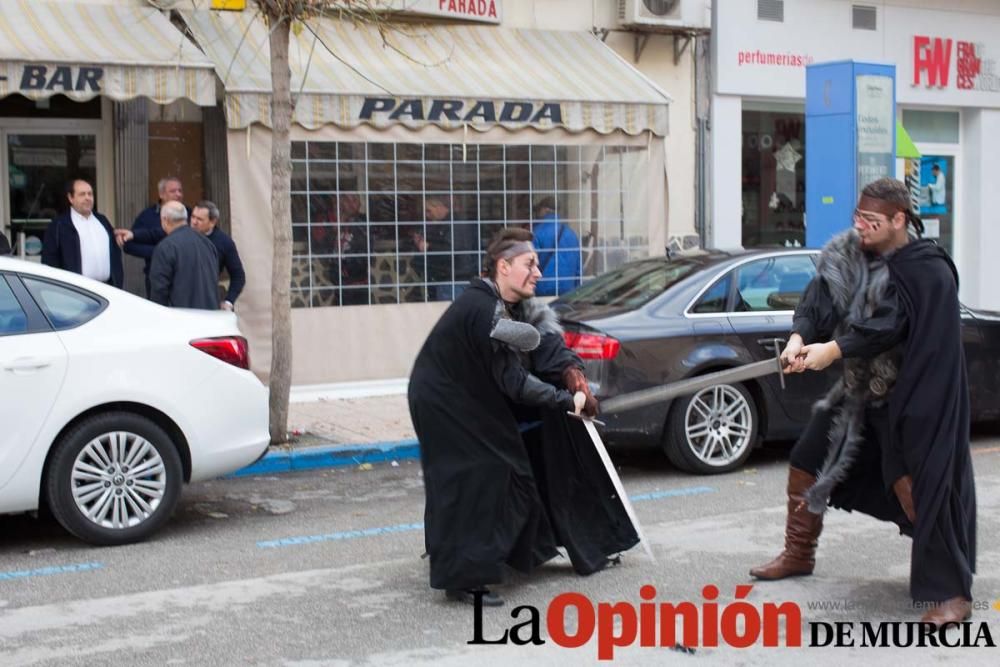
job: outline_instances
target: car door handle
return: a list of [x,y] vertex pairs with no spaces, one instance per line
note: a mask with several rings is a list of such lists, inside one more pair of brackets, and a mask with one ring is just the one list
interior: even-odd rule
[[757,339],[757,343],[763,347],[770,349],[773,349],[777,347],[783,347],[787,342],[785,338],[772,337],[770,338],[765,338]]
[[783,338],[772,337],[768,338],[762,338],[757,340],[757,343],[766,350],[772,351],[776,355],[782,351],[787,341]]
[[4,366],[5,370],[17,373],[21,372],[39,370],[47,367],[51,365],[50,361],[32,357],[23,357],[15,360]]

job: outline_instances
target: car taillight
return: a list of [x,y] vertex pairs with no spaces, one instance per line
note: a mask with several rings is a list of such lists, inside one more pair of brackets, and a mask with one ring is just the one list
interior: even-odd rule
[[617,339],[601,334],[585,333],[565,331],[564,338],[567,346],[579,355],[581,359],[598,360],[610,360],[616,357],[620,349],[620,343]]
[[220,360],[243,369],[249,370],[250,365],[248,343],[244,337],[238,336],[197,339],[189,342],[191,346]]

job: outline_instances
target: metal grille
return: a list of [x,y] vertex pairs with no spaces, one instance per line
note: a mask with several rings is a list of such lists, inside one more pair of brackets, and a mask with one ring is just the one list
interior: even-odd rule
[[763,20],[779,22],[783,22],[784,18],[784,0],[758,0],[757,9],[757,16],[759,20]]
[[[497,229],[516,225],[538,231],[552,218],[539,219],[532,210],[541,200],[551,201],[556,218],[574,234],[544,232],[562,252],[579,253],[579,266],[574,275],[561,275],[562,260],[551,259],[556,275],[539,282],[539,295],[560,294],[586,278],[631,260],[650,256],[646,216],[624,219],[625,203],[643,195],[645,185],[633,176],[646,159],[645,148],[614,146],[499,145],[305,142],[292,143],[293,307],[359,305],[452,300],[482,268],[482,252]],[[545,262],[545,247],[539,237],[540,261]],[[442,203],[446,208],[443,219],[437,219]]]
[[642,0],[646,10],[655,16],[660,17],[664,17],[675,9],[676,9],[679,3],[679,0]]
[[877,28],[877,11],[876,7],[872,6],[852,5],[852,25],[854,29],[875,31]]

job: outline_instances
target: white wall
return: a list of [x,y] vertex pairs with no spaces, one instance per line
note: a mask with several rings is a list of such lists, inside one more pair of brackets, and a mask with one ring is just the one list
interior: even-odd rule
[[[995,66],[994,74],[1000,76],[1000,0],[858,0],[858,4],[878,7],[877,31],[854,30],[851,25],[851,0],[785,0],[785,23],[758,21],[754,0],[715,0],[716,22],[713,35],[712,192],[713,214],[709,235],[715,246],[726,247],[740,244],[741,166],[740,133],[742,98],[769,103],[803,102],[805,94],[805,65],[747,62],[748,54],[797,56],[817,62],[850,59],[896,64],[897,103],[904,108],[962,110],[961,183],[955,256],[962,278],[961,297],[971,306],[1000,309],[1000,296],[992,287],[1000,282],[1000,267],[994,259],[1000,247],[1000,225],[996,225],[995,183],[1000,182],[1000,151],[996,150],[1000,127],[1000,91],[957,88],[957,40],[977,43],[977,56],[982,59],[984,72]],[[925,73],[919,85],[913,84],[915,34],[953,40],[948,87],[928,86]]]
[[696,141],[694,114],[694,83],[693,44],[686,49],[678,65],[673,62],[673,38],[668,35],[651,35],[637,63],[634,58],[636,33],[617,30],[617,0],[503,0],[503,26],[509,28],[527,28],[547,30],[590,30],[594,27],[612,29],[605,40],[609,46],[673,98],[669,114],[669,133],[667,140],[668,218],[667,237],[694,234],[695,205]]
[[[1000,0],[957,2],[883,2],[879,0],[865,0],[858,3],[878,8],[877,31],[852,29],[852,0],[785,0],[783,23],[757,20],[756,2],[745,0],[716,0],[718,19],[714,34],[716,41],[716,93],[802,99],[805,94],[805,63],[850,59],[895,64],[897,68],[897,100],[903,104],[991,107],[1000,108],[1000,91],[959,90],[955,85],[957,62],[956,45],[952,46],[949,87],[913,86],[914,35],[921,35],[984,44],[983,61],[1000,58]],[[755,59],[768,56],[782,56],[796,59],[795,64],[765,64]]]
[[965,145],[961,166],[964,175],[961,219],[964,224],[973,228],[961,236],[963,263],[959,266],[961,279],[961,299],[970,306],[1000,311],[1000,292],[995,288],[1000,282],[1000,270],[996,258],[1000,245],[1000,226],[997,222],[997,207],[996,184],[1000,176],[1000,151],[996,150],[997,139],[1000,135],[1000,110],[983,110],[964,113],[962,133]]
[[742,191],[741,186],[742,172],[741,150],[742,140],[742,100],[739,96],[718,95],[713,97],[711,112],[712,151],[710,168],[712,193],[711,209],[708,216],[709,223],[705,241],[707,247],[722,249],[736,249],[742,247]]

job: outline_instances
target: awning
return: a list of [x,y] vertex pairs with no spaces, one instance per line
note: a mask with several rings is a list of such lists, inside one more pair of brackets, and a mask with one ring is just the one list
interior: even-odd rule
[[36,100],[60,94],[80,102],[102,95],[118,101],[144,96],[162,105],[183,97],[203,106],[215,106],[215,80],[213,64],[159,11],[144,0],[4,0],[0,15],[0,97],[17,93]]
[[[345,128],[366,124],[381,128],[400,123],[413,129],[430,123],[449,129],[465,126],[479,130],[500,126],[512,129],[529,126],[544,130],[559,127],[575,132],[584,131],[667,134],[669,97],[590,32],[507,29],[489,26],[404,24],[386,29],[384,38],[375,27],[321,17],[292,31],[290,50],[291,88],[297,96],[293,121],[311,130],[331,123]],[[186,9],[179,10],[199,43],[215,64],[226,92],[226,110],[229,128],[241,128],[257,122],[270,126],[270,78],[268,34],[257,12],[216,12]]]
[[901,122],[897,121],[896,126],[896,158],[913,159],[921,157],[919,150],[916,147],[907,131],[905,129]]

